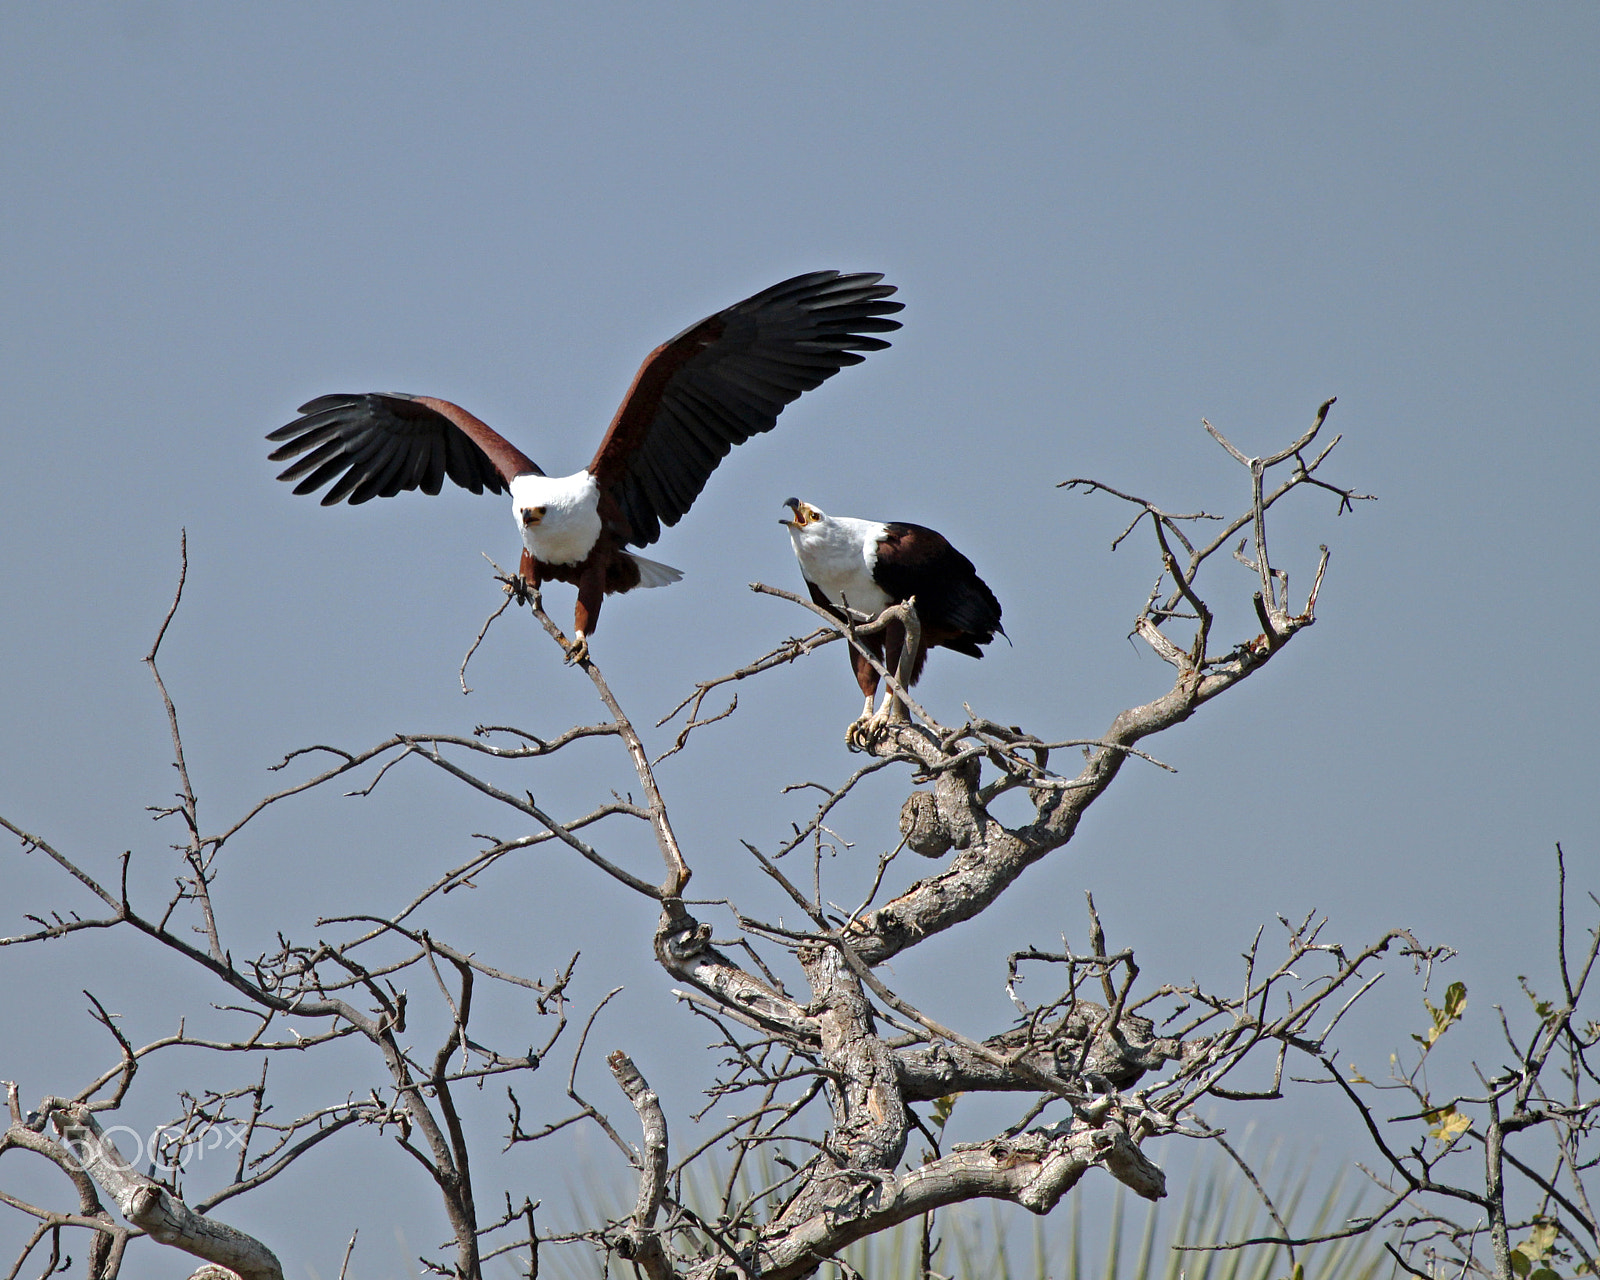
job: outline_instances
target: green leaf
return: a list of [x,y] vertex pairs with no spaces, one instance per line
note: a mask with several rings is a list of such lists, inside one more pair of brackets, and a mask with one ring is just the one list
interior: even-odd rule
[[1467,1002],[1467,989],[1463,982],[1453,982],[1447,989],[1442,1007],[1435,1007],[1425,999],[1424,1003],[1431,1016],[1433,1025],[1428,1029],[1425,1038],[1413,1035],[1413,1039],[1429,1048],[1456,1022],[1463,1016]]
[[1509,1262],[1514,1273],[1519,1277],[1526,1277],[1530,1269],[1530,1259],[1518,1248],[1511,1251],[1509,1255]]
[[1544,1267],[1541,1267],[1529,1275],[1528,1280],[1561,1280],[1558,1274],[1554,1271]]
[[962,1092],[957,1092],[935,1099],[932,1108],[932,1118],[942,1131],[950,1116]]
[[1359,1072],[1355,1063],[1351,1062],[1348,1068],[1350,1072],[1349,1081],[1351,1083],[1370,1084],[1371,1082]]
[[1554,1002],[1549,1000],[1541,1000],[1530,986],[1526,977],[1519,974],[1517,979],[1523,991],[1533,1005],[1538,1016],[1542,1022],[1549,1023],[1556,1017],[1558,1010]]

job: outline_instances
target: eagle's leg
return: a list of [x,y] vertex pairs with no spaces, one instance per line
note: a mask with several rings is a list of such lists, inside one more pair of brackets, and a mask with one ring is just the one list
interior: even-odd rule
[[[874,726],[878,725],[878,718],[873,714],[879,680],[879,676],[871,661],[854,647],[850,645],[848,652],[858,684],[866,699],[861,715],[847,728],[846,739],[847,748],[854,751],[867,749],[875,735]],[[863,638],[864,645],[880,658],[883,654],[883,635]]]
[[595,630],[603,600],[607,566],[598,555],[584,564],[578,580],[578,593],[574,618],[574,640],[568,648],[565,661],[569,664],[586,662],[589,657],[588,637]]
[[[881,638],[884,667],[894,673],[894,678],[903,690],[908,688],[917,675],[920,626],[891,621],[886,626]],[[864,750],[883,736],[890,726],[909,721],[909,713],[905,702],[887,685],[881,702],[874,713],[870,693],[864,715],[853,724],[847,734],[847,743],[853,750]],[[914,612],[908,616],[908,623],[915,619]]]
[[[906,660],[911,656],[911,650],[907,643],[907,629],[900,621],[891,621],[885,627],[885,668],[894,674],[895,679],[903,689],[908,685],[912,663]],[[908,712],[905,705],[892,689],[886,688],[884,699],[878,718],[882,724],[899,722],[908,719]]]

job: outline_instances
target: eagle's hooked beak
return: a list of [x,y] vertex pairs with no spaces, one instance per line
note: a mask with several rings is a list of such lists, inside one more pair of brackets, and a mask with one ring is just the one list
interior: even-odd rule
[[545,507],[535,507],[525,508],[522,513],[522,522],[524,526],[531,527],[536,526],[541,523],[546,511]]
[[794,515],[793,519],[780,518],[779,523],[789,528],[796,528],[803,527],[807,522],[802,503],[799,499],[791,497],[785,500],[783,505],[791,509]]

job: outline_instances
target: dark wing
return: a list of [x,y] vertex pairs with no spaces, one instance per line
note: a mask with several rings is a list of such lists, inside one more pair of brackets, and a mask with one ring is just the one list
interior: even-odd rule
[[843,620],[845,616],[842,610],[835,604],[831,600],[822,589],[808,578],[804,578],[804,569],[802,565],[802,576],[808,588],[812,601],[818,606],[834,616]]
[[997,632],[1003,634],[1000,603],[969,560],[936,531],[915,524],[889,523],[880,545],[873,577],[887,594],[897,602],[915,594],[919,614],[929,641],[979,658],[979,645],[990,643]]
[[772,428],[784,407],[844,367],[862,362],[864,353],[888,347],[888,341],[870,335],[898,330],[899,321],[886,318],[904,307],[888,298],[896,288],[881,284],[882,274],[820,271],[789,279],[697,323],[651,353],[644,361],[589,469],[603,491],[613,495],[629,527],[628,541],[643,547],[659,539],[662,525],[673,525],[686,513],[710,475],[731,447]]
[[511,478],[524,473],[543,474],[531,460],[479,419],[453,403],[430,397],[374,393],[325,395],[299,407],[303,416],[267,435],[269,441],[288,441],[268,455],[273,462],[299,458],[277,476],[283,481],[298,480],[293,492],[305,495],[333,482],[321,501],[326,506],[347,499],[352,505],[418,488],[431,495],[439,493],[445,476],[471,492],[504,492]]

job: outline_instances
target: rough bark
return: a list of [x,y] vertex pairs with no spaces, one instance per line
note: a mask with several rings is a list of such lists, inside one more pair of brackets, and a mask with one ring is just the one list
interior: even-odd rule
[[283,1270],[275,1254],[258,1240],[215,1219],[197,1213],[150,1178],[131,1168],[87,1108],[81,1104],[57,1110],[51,1118],[64,1142],[126,1220],[148,1233],[153,1239],[221,1267],[246,1280],[282,1280]]

